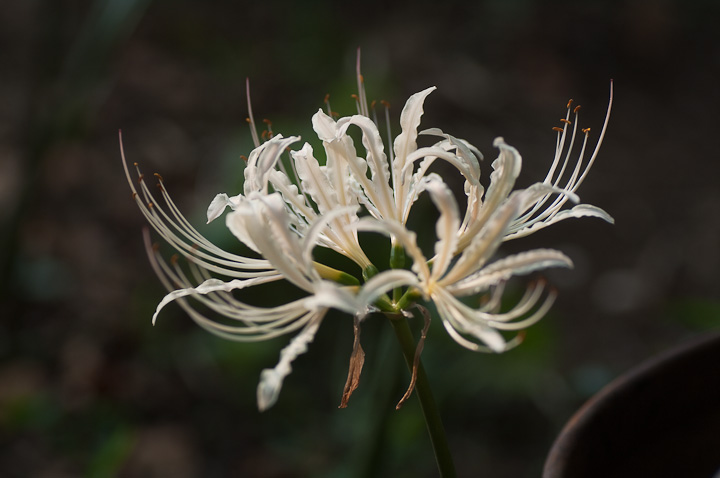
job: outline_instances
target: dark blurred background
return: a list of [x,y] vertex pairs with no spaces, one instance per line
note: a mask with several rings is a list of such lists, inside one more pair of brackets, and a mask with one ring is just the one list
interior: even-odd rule
[[583,201],[604,208],[617,219],[614,227],[592,218],[564,222],[529,238],[508,243],[508,248],[551,247],[565,251],[576,263],[575,271],[551,271],[547,276],[561,292],[552,313],[529,331],[525,345],[501,356],[476,355],[454,344],[436,320],[423,354],[461,476],[538,477],[551,442],[575,410],[611,379],[649,357],[720,325],[720,159],[717,153],[720,66],[719,7],[712,1],[541,2],[536,0],[413,3],[369,2],[203,2],[156,0],[4,0],[0,16],[0,475],[10,477],[436,477],[428,439],[414,397],[399,412],[393,409],[410,379],[386,323],[368,320],[362,334],[367,360],[361,383],[347,409],[337,410],[352,344],[351,319],[338,313],[327,318],[309,351],[295,362],[276,407],[260,415],[255,406],[255,389],[261,369],[274,366],[287,338],[254,345],[228,343],[202,331],[174,305],[166,310],[154,328],[149,318],[164,292],[147,263],[140,232],[144,221],[131,199],[120,163],[117,132],[122,127],[127,154],[148,172],[160,172],[177,203],[200,230],[230,249],[235,243],[220,225],[204,226],[204,210],[217,192],[239,193],[241,160],[253,148],[245,120],[244,80],[250,76],[256,117],[272,119],[275,132],[300,135],[316,145],[309,120],[329,92],[334,110],[351,115],[356,48],[361,47],[369,97],[391,102],[396,134],[400,110],[408,95],[434,84],[439,88],[427,100],[422,127],[437,127],[471,141],[486,154],[482,175],[489,175],[493,137],[502,135],[524,155],[522,186],[542,179],[554,152],[555,127],[569,97],[583,105],[581,121],[597,137],[605,114],[610,78],[615,80],[616,98],[606,140],[592,173],[579,192]]

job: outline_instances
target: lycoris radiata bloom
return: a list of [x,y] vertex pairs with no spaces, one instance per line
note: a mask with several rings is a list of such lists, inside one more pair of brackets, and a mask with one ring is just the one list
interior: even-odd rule
[[[160,201],[154,197],[138,169],[139,187],[135,186],[122,153],[126,174],[136,202],[154,230],[186,259],[190,269],[181,268],[176,259],[166,262],[145,235],[152,266],[169,292],[156,308],[153,324],[164,305],[176,301],[200,327],[224,338],[243,342],[260,341],[295,333],[274,368],[263,370],[257,392],[258,406],[262,411],[276,403],[284,378],[291,372],[291,362],[306,350],[329,309],[334,308],[354,317],[355,342],[342,407],[356,386],[364,357],[359,341],[360,323],[374,311],[408,320],[412,315],[409,311],[417,307],[427,321],[416,354],[422,350],[430,314],[420,303],[433,304],[447,332],[462,346],[475,351],[502,352],[518,344],[522,335],[506,338],[507,331],[520,331],[542,318],[556,297],[541,281],[530,284],[524,296],[510,310],[499,311],[505,284],[509,278],[551,267],[572,267],[571,259],[559,251],[548,249],[531,250],[492,261],[501,243],[521,237],[569,217],[593,216],[614,222],[602,209],[581,203],[563,210],[566,201],[579,202],[576,192],[590,170],[603,139],[610,114],[610,106],[596,146],[586,159],[589,129],[578,130],[578,108],[570,103],[557,131],[556,150],[545,179],[525,189],[513,189],[521,168],[521,155],[500,137],[493,142],[500,153],[493,163],[487,191],[481,183],[480,165],[483,158],[476,147],[437,128],[418,131],[426,98],[436,88],[432,87],[410,96],[400,115],[400,132],[391,143],[389,113],[385,108],[388,147],[384,144],[376,118],[367,105],[363,80],[358,68],[358,114],[335,120],[329,105],[312,116],[312,126],[320,142],[321,159],[309,142],[292,149],[301,139],[265,131],[260,142],[250,107],[248,117],[255,146],[245,161],[243,193],[232,196],[217,194],[207,209],[208,223],[225,213],[226,228],[253,253],[253,258],[227,251],[213,244],[188,222],[171,199],[159,174]],[[270,307],[247,304],[231,292],[277,281],[287,281],[306,293],[305,297]],[[427,193],[440,214],[435,225],[426,230],[410,231],[406,224],[412,207],[422,193]],[[360,245],[359,234],[373,232],[389,235],[391,251],[389,268],[377,267]],[[443,178],[429,169],[437,160],[448,162],[464,180],[464,212]],[[315,247],[329,248],[356,263],[361,274],[341,271],[313,260]],[[417,235],[435,235],[434,253],[427,257],[416,244]],[[186,301],[192,298],[223,321],[213,320]],[[437,139],[433,145],[418,147],[419,135]],[[349,133],[358,132],[363,147],[358,148]],[[576,154],[578,136],[583,140]]]

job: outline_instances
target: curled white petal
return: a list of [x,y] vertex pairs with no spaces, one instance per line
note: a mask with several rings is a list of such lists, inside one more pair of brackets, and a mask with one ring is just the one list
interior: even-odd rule
[[358,303],[367,307],[371,305],[381,296],[387,291],[393,288],[403,286],[415,286],[419,284],[417,277],[414,273],[401,269],[395,269],[382,272],[376,275],[366,282],[361,289],[357,297]]
[[208,207],[207,214],[207,222],[208,224],[221,215],[228,206],[235,210],[242,196],[238,196],[231,198],[225,193],[221,193],[216,195],[216,196]]
[[246,288],[255,285],[268,282],[277,279],[271,275],[266,277],[260,277],[249,279],[235,279],[228,282],[213,278],[205,281],[196,287],[176,290],[167,294],[158,305],[152,319],[152,323],[155,324],[156,319],[161,310],[169,303],[183,297],[199,294],[202,295],[220,291],[228,292],[234,290]]

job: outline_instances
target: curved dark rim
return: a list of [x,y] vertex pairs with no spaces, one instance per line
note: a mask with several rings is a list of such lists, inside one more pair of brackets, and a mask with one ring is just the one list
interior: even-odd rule
[[562,476],[559,472],[575,450],[576,438],[582,431],[585,426],[593,422],[597,414],[602,411],[607,403],[618,399],[624,395],[633,383],[639,380],[644,380],[662,372],[666,364],[674,362],[679,359],[697,354],[705,354],[707,350],[720,345],[720,331],[714,331],[687,341],[643,362],[612,381],[577,410],[563,428],[552,446],[545,463],[543,474],[543,478],[557,478]]

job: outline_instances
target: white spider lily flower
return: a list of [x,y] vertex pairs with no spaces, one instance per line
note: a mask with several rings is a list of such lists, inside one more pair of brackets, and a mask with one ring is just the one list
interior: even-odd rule
[[[492,165],[487,192],[480,181],[480,152],[469,143],[434,127],[418,132],[426,99],[435,86],[411,95],[400,114],[401,132],[391,141],[388,108],[386,114],[388,147],[386,151],[376,120],[371,120],[361,74],[358,70],[358,114],[337,119],[319,110],[312,118],[312,127],[322,143],[325,160],[318,159],[312,146],[306,142],[297,150],[289,150],[301,137],[274,135],[268,126],[261,145],[248,99],[249,121],[255,146],[247,158],[241,195],[217,194],[206,210],[208,224],[226,212],[225,223],[232,234],[259,257],[249,257],[224,251],[200,234],[180,212],[157,174],[161,202],[155,199],[138,168],[139,187],[131,177],[121,145],[123,166],[137,205],[156,232],[188,261],[189,272],[174,259],[166,262],[145,236],[152,266],[169,292],[158,305],[152,321],[168,303],[177,302],[198,325],[221,337],[242,342],[261,341],[296,332],[274,368],[262,370],[256,394],[261,411],[275,404],[293,360],[306,351],[327,312],[332,308],[353,315],[355,338],[341,408],[357,386],[365,355],[360,344],[360,323],[369,312],[383,311],[396,320],[413,316],[408,311],[421,298],[434,304],[448,333],[462,346],[477,351],[501,352],[519,343],[521,335],[507,341],[502,331],[520,331],[541,319],[553,302],[556,294],[541,283],[528,286],[526,294],[508,311],[499,310],[506,280],[550,267],[573,267],[569,257],[552,249],[536,249],[492,261],[502,241],[521,237],[569,217],[594,216],[612,222],[607,212],[584,203],[563,211],[566,201],[579,202],[576,192],[596,158],[607,127],[612,98],[600,137],[588,162],[584,160],[590,129],[585,129],[578,160],[571,161],[578,131],[578,107],[569,109],[558,132],[555,157],[544,180],[522,190],[513,190],[523,162],[517,150],[498,137],[494,142],[500,153]],[[406,228],[412,206],[426,190],[440,214],[435,225],[436,244],[429,261],[417,245],[416,233]],[[306,296],[267,308],[239,300],[248,288],[283,280],[298,288]],[[391,237],[390,269],[380,273],[361,246],[359,232],[380,232]],[[448,163],[464,178],[465,208],[463,213],[444,180],[430,169],[437,159]],[[358,264],[364,283],[353,275],[314,261],[313,250],[319,246],[337,252]],[[430,322],[428,310],[418,306],[426,321],[417,348],[410,387],[398,406],[408,397],[414,386],[421,352]],[[359,154],[348,131],[358,128],[364,152]],[[222,320],[213,320],[189,304],[189,298]],[[419,135],[437,138],[431,146],[418,146]],[[412,259],[411,270],[404,270],[406,255]]]
[[[436,226],[437,240],[431,265],[416,243],[416,235],[396,221],[362,219],[357,226],[359,230],[379,232],[394,236],[413,260],[412,270],[417,276],[405,285],[416,288],[426,301],[433,302],[448,333],[461,345],[471,350],[501,352],[519,343],[519,337],[507,342],[499,330],[521,330],[538,321],[549,309],[556,297],[551,290],[542,301],[544,285],[531,285],[522,299],[509,311],[500,313],[498,309],[504,282],[513,276],[522,275],[550,267],[572,267],[572,261],[561,252],[549,249],[538,249],[514,255],[489,263],[514,221],[540,197],[553,191],[551,186],[537,186],[513,193],[491,216],[468,246],[460,253],[456,261],[451,261],[457,253],[461,223],[458,206],[451,192],[439,176],[430,173],[419,186],[429,194],[440,213]],[[482,306],[472,307],[461,301],[460,298],[490,291],[490,300]]]

